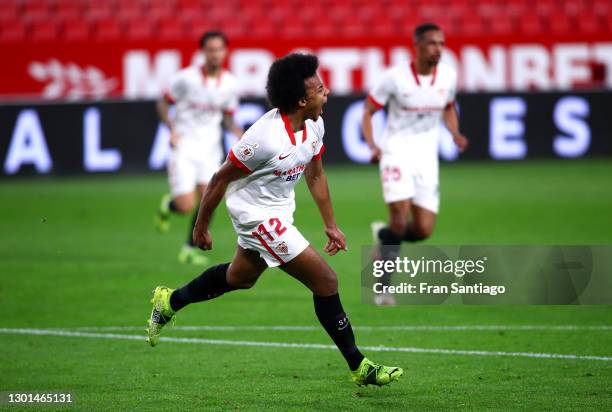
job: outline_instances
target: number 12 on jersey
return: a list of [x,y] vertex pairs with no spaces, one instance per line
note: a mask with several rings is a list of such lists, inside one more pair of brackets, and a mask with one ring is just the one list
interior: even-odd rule
[[282,226],[282,224],[278,218],[270,218],[268,222],[269,230],[265,227],[263,223],[258,226],[257,231],[251,232],[255,236],[266,236],[270,241],[274,241],[274,236],[269,232],[272,231],[280,237],[287,229],[286,227]]

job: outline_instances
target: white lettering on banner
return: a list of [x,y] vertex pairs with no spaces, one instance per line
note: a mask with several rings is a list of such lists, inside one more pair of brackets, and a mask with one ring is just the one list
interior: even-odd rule
[[479,47],[473,46],[462,47],[461,58],[463,68],[462,72],[463,76],[463,86],[467,91],[484,90],[504,90],[506,87],[506,53],[503,47],[498,45],[490,47],[488,53],[490,61],[487,60],[483,52]]
[[549,90],[551,85],[550,64],[550,59],[548,50],[540,45],[534,44],[528,45],[513,46],[511,50],[512,82],[512,87],[516,90],[527,90],[533,88],[543,90]]
[[101,140],[100,113],[97,108],[89,108],[84,112],[83,123],[84,152],[83,157],[84,167],[86,171],[96,172],[101,171],[117,171],[121,166],[122,159],[121,154],[117,149],[101,149]]
[[155,54],[152,67],[149,51],[140,50],[129,50],[124,54],[123,61],[123,73],[124,95],[127,98],[148,98],[159,97],[168,86],[171,78],[181,67],[181,53],[177,50],[162,50]]
[[585,120],[589,115],[590,110],[588,102],[583,98],[572,96],[568,96],[559,100],[555,106],[554,113],[554,122],[558,129],[566,135],[557,135],[554,140],[553,147],[556,154],[563,157],[578,157],[584,155],[589,149],[591,138],[591,132],[588,124]]
[[[364,107],[364,101],[358,101],[351,104],[345,111],[342,121],[342,142],[345,153],[350,160],[357,163],[369,163],[371,158],[371,152],[362,136],[361,125]],[[372,122],[373,132],[375,143],[379,140],[382,135],[384,129],[386,118],[383,110],[378,110],[372,117]]]
[[601,44],[596,44],[593,48],[593,54],[595,59],[605,65],[606,69],[606,73],[605,86],[612,89],[612,43],[603,43]]
[[117,78],[107,78],[102,70],[94,66],[81,67],[75,63],[70,62],[65,64],[56,59],[50,59],[45,63],[37,61],[31,62],[28,66],[28,72],[30,76],[39,82],[47,84],[42,91],[42,97],[50,99],[65,98],[72,100],[81,99],[87,97],[101,98],[106,96],[116,88],[118,84]]
[[264,49],[237,49],[231,55],[229,59],[230,69],[233,74],[237,77],[239,84],[241,95],[251,95],[260,96],[265,93],[265,87],[267,79],[268,70],[275,58],[272,53]]
[[347,94],[353,90],[353,79],[352,72],[360,67],[361,59],[361,54],[358,48],[323,48],[318,53],[321,69],[327,69],[330,73],[329,87],[334,93]]
[[523,99],[516,97],[502,97],[492,99],[490,105],[489,133],[490,137],[489,151],[493,159],[521,159],[525,157],[527,153],[527,145],[523,139],[524,131],[524,123],[522,119],[526,112],[526,105]]
[[[384,54],[382,48],[367,48],[362,52],[363,75],[363,87],[365,91],[369,90],[374,87],[379,80],[382,72],[389,66],[384,64]],[[390,56],[390,66],[397,66],[403,64],[407,64],[411,58],[408,49],[403,47],[396,47],[391,49]]]
[[[516,44],[509,46],[494,44],[486,46],[470,44],[454,49],[446,49],[442,56],[442,62],[459,69],[459,89],[494,91],[512,89],[520,91],[530,89],[542,90],[571,88],[576,82],[590,81],[590,69],[586,63],[592,59],[600,62],[607,67],[605,83],[612,89],[612,43],[606,42],[597,43],[577,42],[572,44],[556,43],[550,45],[536,44]],[[344,94],[367,91],[375,85],[385,68],[407,63],[411,57],[411,48],[407,46],[370,46],[366,47],[326,47],[311,51],[319,56],[321,68],[330,72],[328,88],[335,94]],[[181,68],[181,55],[179,50],[168,49],[153,54],[143,50],[128,50],[124,55],[123,62],[124,96],[130,98],[157,97],[163,92],[173,74]],[[229,67],[239,80],[240,91],[242,95],[265,96],[265,85],[269,68],[276,57],[273,49],[259,48],[238,48],[230,51]],[[189,54],[192,62],[201,62],[201,54],[197,52]],[[39,66],[33,69],[39,77],[43,75]],[[50,89],[61,87],[52,83],[48,93],[59,93]],[[358,88],[358,76],[361,71],[362,87]],[[309,51],[303,47],[297,47],[292,51]]]
[[13,132],[4,165],[4,171],[8,174],[13,174],[19,171],[22,165],[27,164],[33,164],[38,173],[46,173],[50,171],[52,167],[52,162],[38,115],[35,110],[27,109],[20,112],[17,117],[15,128]]
[[554,61],[556,86],[564,89],[568,89],[578,82],[589,82],[591,77],[591,70],[587,65],[589,58],[589,52],[588,47],[584,44],[565,44],[554,47]]

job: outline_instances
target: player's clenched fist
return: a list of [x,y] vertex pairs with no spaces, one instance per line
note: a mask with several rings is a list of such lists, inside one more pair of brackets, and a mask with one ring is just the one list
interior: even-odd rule
[[196,225],[193,231],[192,237],[194,242],[200,249],[204,250],[208,250],[212,249],[212,238],[208,230],[204,230]]
[[463,152],[468,146],[469,142],[467,138],[463,135],[459,134],[457,134],[453,136],[453,140],[461,152]]
[[328,238],[328,242],[323,250],[331,256],[335,255],[339,250],[347,250],[346,244],[346,240],[345,235],[341,232],[339,228],[336,227],[332,228],[326,228],[325,232]]

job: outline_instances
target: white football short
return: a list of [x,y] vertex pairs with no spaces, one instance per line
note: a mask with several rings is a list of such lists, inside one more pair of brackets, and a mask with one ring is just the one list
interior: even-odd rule
[[171,150],[167,166],[169,186],[173,197],[193,192],[198,184],[207,184],[221,165],[223,160],[223,151],[220,145],[202,144],[191,139],[184,138],[180,140],[177,148]]
[[415,159],[411,160],[403,156],[383,154],[379,164],[383,193],[383,197],[386,204],[404,200],[411,200],[416,205],[437,213],[439,209],[439,176],[438,163],[437,159],[428,162],[420,161]]
[[275,267],[291,261],[308,247],[309,243],[293,224],[293,219],[286,217],[267,217],[259,221],[254,221],[246,223],[238,223],[235,218],[231,215],[233,224],[238,236],[237,244],[243,248],[257,251],[266,262],[269,267]]

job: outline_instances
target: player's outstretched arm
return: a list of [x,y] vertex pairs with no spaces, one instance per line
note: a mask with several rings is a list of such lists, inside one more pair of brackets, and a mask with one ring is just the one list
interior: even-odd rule
[[339,250],[347,250],[346,243],[346,239],[344,235],[336,225],[327,179],[324,172],[321,159],[311,161],[305,171],[306,181],[310,192],[321,214],[325,227],[325,232],[328,238],[328,242],[323,250],[331,256],[335,255]]
[[461,153],[467,148],[468,144],[468,139],[463,135],[459,131],[459,125],[458,116],[456,110],[455,105],[451,103],[444,109],[443,116],[443,120],[445,125],[451,134],[455,143],[458,147]]
[[212,214],[219,204],[225,194],[228,184],[233,181],[245,176],[245,172],[237,167],[230,161],[227,160],[213,176],[207,186],[201,200],[197,218],[192,235],[195,244],[200,248],[204,250],[212,249],[212,238],[209,233],[208,229]]
[[380,109],[372,103],[369,99],[366,99],[362,120],[362,133],[366,142],[372,153],[371,163],[375,163],[379,161],[381,156],[381,151],[379,147],[375,144],[373,136],[372,117],[375,112]]

